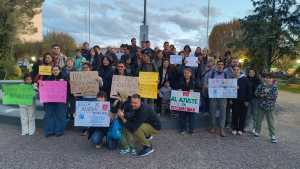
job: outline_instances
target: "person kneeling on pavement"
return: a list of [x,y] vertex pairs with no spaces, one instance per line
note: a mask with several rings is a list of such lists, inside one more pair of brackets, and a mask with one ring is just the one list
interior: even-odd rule
[[[137,143],[141,148],[141,149],[138,153],[139,156],[145,156],[150,154],[155,151],[154,150],[151,143],[149,138],[150,138],[154,135],[158,134],[160,129],[161,129],[161,125],[160,121],[158,117],[152,108],[148,105],[141,102],[141,96],[137,94],[134,94],[131,98],[130,108],[124,108],[124,110],[120,110],[118,111],[118,115],[121,120],[122,121],[125,128],[125,136],[133,136]],[[131,111],[132,115],[132,117],[130,118],[126,118],[125,115],[124,111]]]

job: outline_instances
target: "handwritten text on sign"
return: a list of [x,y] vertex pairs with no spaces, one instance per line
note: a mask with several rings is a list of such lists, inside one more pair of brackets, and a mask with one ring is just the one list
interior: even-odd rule
[[200,100],[200,93],[196,92],[180,91],[178,91],[172,90],[171,96],[170,109],[176,111],[194,112],[198,113],[199,112]]
[[158,88],[158,78],[159,74],[156,72],[140,72],[139,75],[139,94],[144,98],[150,98],[155,99],[157,98]]
[[65,81],[40,81],[39,84],[39,90],[40,102],[43,103],[52,103],[50,102],[57,103],[66,103],[67,91],[67,82]]
[[76,95],[77,96],[96,96],[99,90],[99,81],[97,80],[98,76],[98,72],[94,71],[87,71],[85,72],[70,72],[70,79],[71,93]]
[[42,75],[51,75],[52,74],[51,69],[52,71],[52,67],[50,66],[39,66],[39,74]]
[[33,98],[35,94],[35,92],[32,85],[24,84],[4,84],[2,85],[3,93],[3,104],[8,104],[8,105],[12,104],[27,105],[32,105],[33,103]]
[[123,91],[125,91],[129,96],[133,96],[131,95],[138,93],[138,88],[139,90],[138,83],[138,77],[122,76],[118,75],[114,75],[112,80],[111,93],[111,98],[115,98],[116,97],[118,92]]
[[237,79],[209,79],[208,84],[209,99],[210,98],[237,98]]
[[77,101],[76,104],[76,115],[74,123],[74,126],[96,127],[109,127],[110,120],[109,116],[110,108],[110,102],[89,101]]

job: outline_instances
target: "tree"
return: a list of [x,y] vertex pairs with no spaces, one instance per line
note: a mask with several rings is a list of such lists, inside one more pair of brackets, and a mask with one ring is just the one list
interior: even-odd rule
[[0,0],[0,68],[4,69],[9,74],[7,75],[13,74],[14,70],[15,61],[13,56],[14,52],[14,46],[18,40],[16,35],[20,32],[33,32],[34,30],[31,20],[34,15],[41,11],[35,10],[42,5],[43,0]]
[[299,39],[300,31],[300,5],[297,5],[296,0],[252,0],[254,8],[253,14],[247,16],[241,20],[241,26],[244,32],[244,39],[238,44],[243,44],[248,50],[249,55],[252,57],[251,59],[257,63],[255,64],[261,65],[261,69],[265,71],[270,71],[271,67],[275,62],[284,57],[292,56],[296,54],[296,43]]
[[228,23],[222,23],[214,26],[209,36],[209,48],[213,55],[217,55],[218,56],[223,55],[228,48],[233,48],[233,43],[242,37],[242,32],[241,28],[240,23],[238,20],[234,20]]
[[60,32],[52,32],[48,34],[44,37],[43,45],[42,43],[43,52],[44,51],[49,51],[50,48],[51,50],[51,45],[55,44],[59,44],[61,47],[61,49],[66,56],[70,57],[75,54],[74,53],[74,52],[77,47],[76,42],[73,37],[66,33]]
[[56,32],[51,32],[44,36],[43,41],[41,42],[30,42],[20,43],[16,44],[15,57],[18,58],[26,57],[29,58],[32,56],[38,57],[42,56],[45,52],[50,52],[52,44],[58,44],[62,47],[62,51],[65,55],[70,57],[74,55],[74,52],[77,47],[76,43],[73,37],[66,33]]

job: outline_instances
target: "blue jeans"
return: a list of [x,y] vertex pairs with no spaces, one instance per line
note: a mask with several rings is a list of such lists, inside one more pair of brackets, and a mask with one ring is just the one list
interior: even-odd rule
[[102,142],[104,137],[104,133],[101,131],[98,130],[94,131],[90,138],[91,143],[95,145],[100,145]]
[[258,107],[257,103],[257,99],[256,98],[252,99],[249,103],[247,117],[246,124],[246,128],[250,129],[254,129],[256,128],[257,114]]
[[[211,128],[215,128],[219,127],[220,128],[224,128],[225,126],[226,115],[227,99],[220,98],[222,99],[216,98],[212,98],[209,103],[209,107],[211,119]],[[216,115],[218,110],[219,112],[219,120],[217,123],[217,119]]]
[[45,136],[47,136],[53,134],[59,135],[64,133],[64,128],[65,130],[67,120],[66,119],[66,104],[62,103],[45,103],[44,105],[45,115],[43,120],[44,122],[44,132]]

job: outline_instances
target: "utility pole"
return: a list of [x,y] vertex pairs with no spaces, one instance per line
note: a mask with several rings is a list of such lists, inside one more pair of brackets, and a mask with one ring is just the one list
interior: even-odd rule
[[144,17],[143,24],[146,25],[147,23],[147,0],[144,0]]
[[207,48],[209,48],[209,32],[210,18],[210,0],[208,0],[208,6],[207,13],[208,11],[207,16]]
[[88,22],[88,33],[89,45],[91,42],[91,0],[89,0],[89,4],[88,15],[88,19],[89,17]]
[[143,25],[140,26],[140,42],[148,40],[148,34],[149,28],[147,24],[147,0],[144,0],[144,12]]

